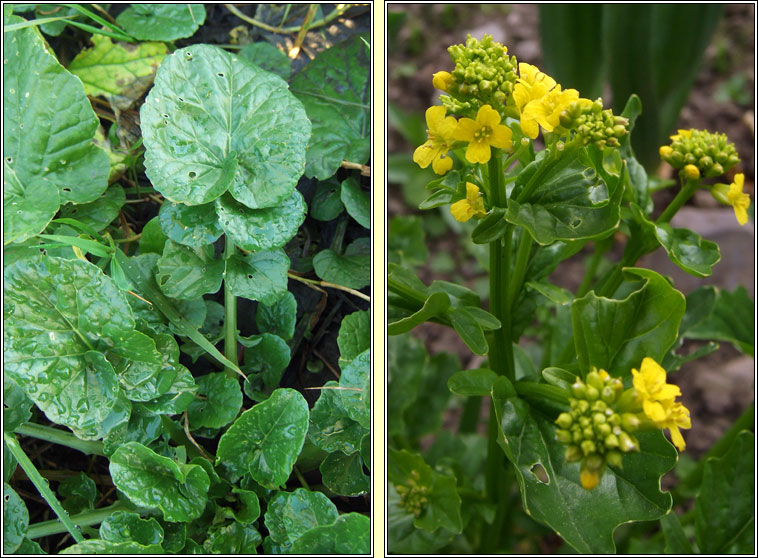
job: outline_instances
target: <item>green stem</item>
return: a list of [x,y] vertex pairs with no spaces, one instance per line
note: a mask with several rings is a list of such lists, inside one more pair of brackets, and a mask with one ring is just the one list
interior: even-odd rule
[[[107,507],[88,511],[69,517],[74,525],[85,527],[100,524],[106,518],[114,512],[127,509],[124,504],[119,501]],[[58,520],[50,520],[30,525],[26,534],[29,539],[34,539],[66,532],[66,527]]]
[[521,290],[529,261],[533,239],[530,233],[525,228],[521,228],[521,237],[512,275],[512,278],[509,286],[508,299],[509,304],[512,308]]
[[6,445],[41,495],[56,514],[66,529],[77,543],[84,541],[83,535],[72,521],[68,514],[64,509],[51,489],[47,480],[42,477],[19,444],[15,436],[9,432],[4,432],[4,438]]
[[310,490],[310,488],[306,480],[298,468],[299,467],[294,467],[293,470],[298,479],[301,484],[306,490]]
[[671,219],[679,210],[694,194],[700,185],[699,180],[688,180],[675,197],[666,208],[659,218],[657,219],[656,224],[668,223]]
[[18,426],[14,431],[15,433],[43,440],[75,449],[88,455],[98,455],[105,456],[102,442],[97,442],[81,440],[72,434],[58,429],[29,422]]
[[[225,341],[224,348],[225,353],[224,356],[236,366],[238,365],[237,356],[237,310],[236,297],[233,293],[228,278],[224,278],[224,302],[225,306],[224,337]],[[227,234],[225,237],[225,247],[224,258],[226,262],[226,273],[228,273],[229,267],[229,260],[234,252],[234,244]],[[229,376],[234,376],[237,372],[229,367],[224,368]]]

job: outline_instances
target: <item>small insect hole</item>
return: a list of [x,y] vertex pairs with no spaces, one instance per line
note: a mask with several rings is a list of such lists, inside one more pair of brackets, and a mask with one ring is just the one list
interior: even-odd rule
[[248,279],[252,279],[253,277],[250,273],[248,276]]
[[9,163],[9,164],[13,162],[13,158],[9,156],[7,157],[6,158],[7,163]]
[[168,120],[164,120],[164,125],[168,126],[167,125],[169,124]]
[[61,191],[68,192],[66,193],[71,192],[71,188],[67,187],[65,187],[61,189],[63,190]]
[[19,129],[23,129],[24,128],[24,124],[22,122],[19,127],[21,128]]
[[10,494],[5,494],[4,496],[4,500],[7,502],[10,501]]
[[178,101],[180,102],[184,102],[184,99],[182,97],[178,97]]
[[219,77],[224,77],[224,73],[219,72],[217,75]]
[[196,172],[192,171],[191,170],[188,174],[189,178],[193,179],[197,176]]
[[168,119],[169,117],[169,115],[168,114],[164,114],[161,116],[165,119]]

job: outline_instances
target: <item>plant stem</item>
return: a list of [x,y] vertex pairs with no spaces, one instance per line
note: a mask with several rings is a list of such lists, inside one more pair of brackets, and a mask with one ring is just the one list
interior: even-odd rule
[[4,438],[6,445],[18,462],[28,477],[59,518],[65,528],[71,535],[77,543],[84,541],[83,535],[72,521],[68,514],[64,509],[51,489],[47,480],[42,477],[19,444],[15,436],[9,432],[4,432]]
[[88,455],[98,455],[105,456],[102,442],[97,442],[81,440],[72,434],[58,429],[29,422],[18,426],[14,431],[15,433],[43,440],[60,445],[66,446],[79,451]]
[[[106,518],[114,512],[126,509],[123,503],[117,502],[107,507],[88,511],[69,517],[73,524],[83,527],[100,524]],[[26,534],[29,539],[33,539],[66,532],[65,526],[58,520],[50,520],[30,525]]]
[[521,237],[512,275],[509,287],[508,298],[509,306],[512,307],[520,293],[528,265],[533,239],[530,233],[525,228],[521,228]]
[[656,224],[668,223],[671,219],[694,194],[700,185],[699,179],[695,180],[688,180],[675,197],[669,204],[664,211],[656,221]]
[[[225,275],[224,282],[224,301],[225,313],[224,328],[225,340],[224,349],[225,353],[224,356],[236,366],[238,364],[237,357],[237,312],[236,297],[233,293],[227,277]],[[229,265],[229,260],[234,252],[234,244],[227,234],[225,237],[225,245],[224,258],[226,262],[226,269],[225,273],[228,273]],[[229,367],[224,368],[229,376],[234,377],[236,371]]]

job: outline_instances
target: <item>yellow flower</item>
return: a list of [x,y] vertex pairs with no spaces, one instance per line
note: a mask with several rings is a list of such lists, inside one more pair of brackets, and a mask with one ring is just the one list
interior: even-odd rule
[[519,70],[520,77],[513,90],[513,98],[520,115],[522,131],[530,138],[535,139],[540,131],[538,125],[535,115],[524,115],[525,108],[532,102],[540,100],[552,90],[556,85],[555,79],[539,71],[538,67],[525,63],[519,63]]
[[536,128],[537,123],[545,130],[550,132],[560,124],[560,113],[565,109],[573,102],[579,99],[578,91],[574,89],[569,89],[562,91],[560,85],[556,85],[555,88],[542,97],[531,101],[524,107],[521,113],[522,129],[524,129],[524,121],[527,120],[526,126],[533,140],[536,136],[538,131]]
[[664,145],[659,148],[659,153],[662,158],[664,158],[668,157],[673,153],[673,149],[669,146],[668,145]]
[[413,160],[422,168],[427,168],[431,163],[435,173],[441,175],[449,171],[452,166],[452,159],[446,155],[454,141],[453,135],[457,125],[456,119],[451,116],[445,116],[447,110],[441,106],[433,106],[426,110],[427,134],[428,140],[414,151]]
[[582,486],[586,490],[591,490],[595,488],[599,483],[600,479],[600,474],[596,471],[591,471],[583,468],[580,472],[580,482]]
[[743,193],[744,179],[744,174],[739,173],[734,175],[734,182],[729,186],[729,190],[727,193],[727,198],[731,206],[733,206],[736,218],[741,226],[747,223],[748,219],[747,210],[750,204],[750,199],[748,194]]
[[681,139],[681,137],[690,138],[693,130],[691,129],[687,130],[679,129],[676,131],[679,132],[675,135],[670,136],[670,139],[675,141]]
[[450,208],[451,213],[456,220],[460,222],[465,222],[475,216],[483,217],[487,214],[484,205],[483,200],[478,187],[474,184],[467,182],[466,185],[467,194],[466,198],[452,204]]
[[447,92],[449,88],[453,81],[453,77],[452,74],[446,71],[441,71],[433,74],[433,86],[437,89]]
[[491,146],[503,149],[510,149],[512,145],[512,131],[507,126],[500,124],[500,114],[489,105],[483,105],[478,111],[476,120],[468,118],[461,118],[455,131],[454,136],[456,140],[469,142],[465,156],[470,163],[487,163],[491,156]]
[[681,395],[681,391],[678,386],[666,383],[666,371],[651,358],[647,357],[643,359],[639,372],[636,368],[632,370],[634,388],[636,389],[642,401],[643,411],[646,416],[660,428],[667,428],[670,432],[672,441],[680,451],[684,450],[686,444],[678,428],[690,428],[691,424],[688,411],[681,403],[675,402],[675,398]]
[[686,164],[683,170],[686,177],[691,180],[694,180],[700,177],[700,171],[696,165],[690,164]]

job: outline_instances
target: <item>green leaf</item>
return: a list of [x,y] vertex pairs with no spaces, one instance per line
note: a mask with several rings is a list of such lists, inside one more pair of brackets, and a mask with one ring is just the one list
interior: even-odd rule
[[132,4],[116,17],[116,23],[132,36],[142,41],[161,41],[168,42],[192,36],[205,21],[206,15],[204,4]]
[[[78,79],[68,73],[48,51],[38,29],[26,28],[4,33],[4,55],[7,62],[4,66],[4,142],[4,244],[21,241],[42,231],[58,209],[59,204],[67,202],[85,203],[95,200],[106,189],[109,166],[107,154],[91,143],[99,123]],[[3,23],[10,24],[24,21],[16,16],[9,16]]]
[[152,84],[155,73],[168,50],[164,43],[147,43],[131,44],[127,47],[122,43],[115,43],[107,36],[93,34],[91,38],[93,48],[81,50],[69,65],[69,71],[81,79],[86,94],[93,97],[104,96],[114,108],[123,111],[129,108]]
[[200,517],[205,507],[210,480],[203,468],[197,465],[181,465],[168,458],[159,455],[141,444],[134,442],[129,442],[119,448],[111,455],[109,469],[115,485],[130,501],[139,506],[161,510],[165,521],[180,522],[191,521]]
[[353,497],[368,493],[370,489],[370,478],[363,472],[363,461],[359,452],[346,455],[340,452],[335,452],[328,455],[319,467],[324,485],[333,492],[342,496]]
[[225,263],[223,259],[214,259],[214,251],[212,246],[208,245],[198,248],[193,248],[168,240],[165,245],[162,257],[158,260],[155,278],[158,285],[167,296],[178,299],[193,299],[198,298],[207,293],[215,293],[220,289],[224,274]]
[[461,499],[458,493],[456,478],[436,471],[429,466],[420,455],[414,454],[404,450],[398,451],[390,447],[388,451],[388,482],[392,484],[396,490],[400,487],[410,490],[410,494],[416,493],[420,497],[420,505],[413,524],[418,528],[432,533],[440,527],[458,533],[463,529],[461,514]]
[[146,223],[143,228],[139,243],[139,250],[140,254],[154,253],[162,255],[167,237],[161,228],[159,217],[156,216]]
[[361,189],[358,179],[354,176],[350,176],[341,184],[341,199],[348,213],[354,219],[364,228],[370,229],[371,225],[371,202],[369,194]]
[[705,317],[686,330],[684,336],[691,339],[696,339],[726,341],[745,354],[754,356],[754,315],[752,311],[754,304],[747,291],[743,286],[739,286],[732,292],[723,289],[715,288],[715,298],[712,311]]
[[118,510],[112,513],[104,519],[99,528],[101,539],[112,542],[132,542],[144,545],[160,545],[164,539],[164,530],[155,518],[143,519],[136,513]]
[[573,297],[569,290],[557,286],[545,281],[534,282],[529,280],[525,285],[525,286],[537,291],[550,301],[562,305],[566,305],[572,302]]
[[32,555],[36,554],[40,555],[46,553],[37,542],[25,537],[22,542],[20,546],[16,549],[16,554],[21,555]]
[[160,227],[165,236],[175,242],[186,246],[198,248],[216,241],[224,232],[220,225],[214,205],[208,204],[193,206],[167,201],[160,208],[159,215]]
[[216,47],[201,44],[178,50],[165,58],[156,76],[155,83],[140,111],[145,151],[146,173],[156,188],[169,200],[197,205],[213,201],[228,190],[237,201],[253,209],[274,206],[289,198],[303,172],[306,146],[311,128],[301,104],[288,90],[283,80]]
[[297,303],[293,294],[288,291],[278,300],[272,304],[259,303],[256,312],[256,325],[260,331],[277,335],[286,341],[292,339],[295,329],[297,310]]
[[291,492],[279,492],[270,500],[264,519],[266,527],[269,531],[271,540],[286,552],[297,539],[309,530],[322,525],[331,525],[339,517],[336,506],[324,494],[307,490],[303,488],[298,488]]
[[572,306],[572,322],[575,342],[580,368],[585,375],[592,367],[605,370],[612,376],[625,378],[631,376],[631,368],[638,368],[645,357],[649,357],[660,363],[677,338],[678,328],[685,310],[685,298],[661,276],[653,271],[640,268],[628,268],[624,271],[629,276],[642,279],[642,285],[622,300],[599,297],[592,291],[582,298],[575,300]]
[[319,221],[331,221],[341,214],[344,207],[341,197],[341,184],[334,176],[324,181],[320,181],[316,187],[316,191],[310,205],[310,216]]
[[263,41],[259,41],[244,46],[239,52],[239,56],[259,66],[265,70],[277,74],[285,80],[289,78],[291,70],[291,62],[287,55],[272,44]]
[[60,481],[58,489],[59,496],[62,496],[61,503],[66,511],[70,514],[73,515],[92,509],[97,496],[97,489],[94,481],[83,472],[80,472],[79,475],[66,478]]
[[450,306],[450,298],[446,293],[438,292],[430,295],[425,302],[421,309],[407,317],[388,324],[387,331],[387,335],[396,335],[409,332],[417,326],[431,320],[432,318],[445,316]]
[[246,555],[257,554],[257,547],[262,541],[262,537],[255,527],[251,525],[245,525],[236,521],[228,525],[211,530],[203,544],[203,549],[210,554],[238,555],[241,554]]
[[97,200],[84,204],[69,204],[62,207],[60,211],[60,218],[73,218],[96,231],[99,232],[106,228],[118,215],[126,200],[125,192],[119,184],[112,184]]
[[679,555],[695,554],[692,546],[686,536],[676,513],[672,510],[660,519],[661,528],[666,542],[665,552],[668,554]]
[[102,554],[128,555],[139,554],[162,554],[164,549],[159,545],[142,545],[136,542],[113,542],[100,539],[88,539],[64,549],[59,554],[91,555]]
[[306,532],[293,543],[290,553],[297,554],[369,554],[371,550],[371,522],[367,516],[355,512],[351,512],[338,517],[333,524],[318,526]]
[[273,388],[278,386],[284,371],[290,362],[291,356],[290,348],[282,338],[273,334],[265,333],[260,335],[256,335],[239,339],[246,348],[244,354],[244,371],[250,373],[261,374],[266,386]]
[[256,493],[252,491],[236,488],[232,488],[232,494],[236,497],[237,501],[236,509],[233,510],[233,514],[236,520],[242,523],[251,523],[258,519],[261,513],[260,502]]
[[489,349],[488,344],[481,326],[473,315],[467,309],[458,307],[460,308],[453,308],[448,314],[453,327],[472,352],[479,355],[484,355],[488,353]]
[[132,401],[149,401],[159,397],[170,390],[173,383],[184,368],[179,362],[179,347],[173,336],[168,334],[155,334],[153,338],[161,358],[159,367],[154,363],[141,363],[128,359],[111,359],[118,374],[119,382],[125,396]]
[[370,348],[355,357],[347,367],[342,370],[339,382],[342,405],[346,411],[348,416],[366,428],[370,428],[371,418],[370,406],[371,402],[371,396],[370,392],[371,384],[370,380],[371,360]]
[[486,217],[479,222],[474,229],[471,236],[472,240],[475,244],[487,244],[502,237],[508,226],[508,222],[504,219],[506,211],[505,208],[493,207]]
[[576,379],[576,374],[570,372],[561,368],[555,367],[549,367],[542,370],[542,375],[546,382],[552,385],[560,388],[568,392],[570,392],[571,387]]
[[429,258],[429,252],[426,245],[426,234],[424,230],[422,221],[419,216],[395,216],[390,219],[388,239],[388,249],[390,253],[399,253],[400,257],[400,263],[405,263],[411,265],[421,265],[426,263]]
[[199,394],[205,398],[195,399],[190,403],[187,411],[190,424],[193,429],[202,428],[219,428],[227,425],[236,417],[242,405],[242,392],[236,377],[231,377],[224,372],[211,373],[195,378]]
[[276,389],[267,400],[257,404],[240,415],[221,437],[218,446],[216,463],[224,463],[229,469],[237,474],[250,473],[254,480],[265,487],[275,489],[285,484],[291,473],[295,462],[304,442],[308,428],[309,411],[307,403],[300,393],[292,389]]
[[330,249],[322,250],[313,257],[313,263],[315,271],[318,277],[325,281],[355,289],[360,289],[370,284],[370,265],[371,261],[370,248],[370,238],[362,237],[357,239],[346,248],[344,255],[340,255]]
[[3,376],[4,389],[3,396],[3,427],[4,431],[13,431],[20,425],[28,421],[31,417],[30,409],[33,403],[26,395],[23,389],[14,381],[8,376]]
[[290,263],[289,259],[281,248],[276,250],[257,252],[244,256],[235,255],[227,260],[226,278],[235,296],[241,296],[253,300],[257,300],[266,304],[273,304],[285,295],[288,284],[287,273]]
[[308,146],[305,175],[324,180],[334,175],[343,160],[364,164],[370,156],[370,55],[361,35],[357,35],[322,52],[295,76],[291,83],[291,90],[302,102],[309,118],[313,124],[313,136]]
[[22,543],[25,537],[29,523],[29,514],[26,506],[23,500],[13,489],[9,484],[4,483],[3,520],[3,553],[8,554],[15,553]]
[[5,268],[5,299],[4,303],[5,335],[4,369],[23,389],[52,422],[69,426],[82,438],[93,439],[103,434],[99,428],[113,406],[119,389],[116,374],[106,355],[127,356],[133,360],[157,363],[160,358],[153,340],[136,330],[131,310],[122,291],[94,265],[80,260],[67,260],[51,257],[39,257],[20,261]]
[[343,405],[338,383],[331,380],[323,386],[318,400],[310,412],[308,438],[313,444],[329,453],[340,452],[347,455],[352,454],[360,450],[361,441],[366,432],[365,428],[349,417]]
[[370,310],[364,310],[351,313],[345,316],[341,323],[337,338],[337,344],[340,352],[339,361],[340,368],[343,368],[362,352],[370,348],[371,338]]
[[238,202],[228,194],[219,197],[215,202],[219,226],[226,232],[236,245],[246,250],[260,251],[273,249],[282,247],[293,237],[304,220],[307,207],[301,194],[296,189],[285,200],[273,207],[258,209],[251,209]]
[[[660,481],[663,474],[675,465],[677,457],[676,451],[660,431],[637,433],[641,448],[640,453],[628,453],[623,456],[623,469],[607,468],[598,486],[590,491],[583,489],[579,482],[580,467],[579,463],[567,463],[564,458],[565,446],[555,439],[555,426],[551,419],[532,409],[522,400],[517,398],[512,385],[504,377],[500,377],[493,387],[493,400],[501,435],[498,441],[508,458],[514,465],[521,491],[524,510],[533,518],[548,525],[578,552],[597,554],[611,554],[615,552],[613,533],[617,526],[623,523],[658,519],[668,512],[672,503],[671,495],[660,491]],[[540,464],[547,478],[540,478],[532,471],[536,464]]]
[[484,368],[478,369],[466,370],[458,371],[449,378],[447,384],[450,391],[459,395],[468,396],[490,396],[493,383],[498,375],[492,370]]
[[754,457],[754,434],[748,431],[742,431],[724,457],[708,459],[705,464],[702,483],[696,500],[695,515],[695,530],[698,547],[703,554],[733,554],[752,553],[754,546],[755,504],[754,499],[755,476]]
[[623,192],[619,175],[611,174],[603,167],[602,153],[592,147],[581,149],[576,157],[565,155],[550,167],[552,158],[549,154],[541,160],[531,163],[518,176],[515,188],[523,187],[539,173],[545,173],[539,180],[537,187],[528,199],[520,203],[513,199],[509,200],[505,218],[511,223],[523,226],[531,233],[537,243],[546,245],[558,240],[602,238],[615,229],[619,222],[619,206]]

